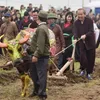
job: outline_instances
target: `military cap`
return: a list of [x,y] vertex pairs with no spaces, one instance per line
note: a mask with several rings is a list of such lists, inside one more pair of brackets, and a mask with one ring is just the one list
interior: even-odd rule
[[39,17],[46,18],[47,20],[48,13],[45,11],[41,10],[38,15]]
[[47,19],[57,19],[57,15],[54,13],[49,13],[47,17]]

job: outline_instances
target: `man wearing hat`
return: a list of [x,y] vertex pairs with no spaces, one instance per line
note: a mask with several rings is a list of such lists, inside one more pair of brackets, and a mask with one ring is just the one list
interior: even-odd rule
[[46,92],[47,76],[47,68],[49,56],[49,50],[50,46],[49,41],[49,36],[48,38],[49,33],[48,28],[46,23],[47,19],[47,12],[43,11],[40,11],[38,15],[38,20],[39,18],[38,25],[38,26],[34,36],[33,36],[30,49],[32,57],[32,66],[30,70],[30,75],[32,79],[34,84],[34,88],[33,92],[30,96],[30,97],[37,96],[35,95],[39,96],[39,100],[46,100],[47,96]]
[[15,38],[18,32],[17,26],[16,26],[15,22],[11,22],[11,14],[9,13],[5,13],[4,16],[4,20],[5,22],[1,25],[0,34],[0,35],[4,34],[4,38],[8,39],[6,40],[11,40]]
[[[48,19],[47,23],[48,21],[48,27],[54,32],[56,41],[56,53],[60,52],[65,46],[65,43],[62,30],[60,26],[57,24],[56,23],[57,15],[54,13],[49,13],[47,19]],[[62,54],[61,54],[56,57],[55,58],[55,62],[59,69],[62,67]],[[54,70],[56,70],[55,67]]]

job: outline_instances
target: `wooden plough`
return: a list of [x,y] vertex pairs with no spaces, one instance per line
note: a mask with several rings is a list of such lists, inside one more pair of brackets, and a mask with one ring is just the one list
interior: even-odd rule
[[[52,81],[56,80],[57,83],[59,79],[60,81],[59,82],[63,83],[63,86],[66,82],[64,81],[67,81],[67,77],[63,75],[64,71],[68,68],[69,65],[70,67],[70,71],[74,70],[73,69],[73,66],[75,58],[74,55],[75,57],[75,52],[76,44],[72,44],[70,45],[63,50],[61,51],[57,54],[55,56],[59,55],[61,53],[73,45],[74,45],[72,54],[71,58],[69,58],[65,65],[55,74],[51,76],[48,76],[49,81],[50,80],[54,80]],[[81,40],[80,38],[77,42]],[[62,82],[63,81],[65,82]]]

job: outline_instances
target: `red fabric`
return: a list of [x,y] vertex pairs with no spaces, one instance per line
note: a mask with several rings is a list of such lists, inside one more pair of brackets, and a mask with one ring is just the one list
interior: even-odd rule
[[24,22],[27,23],[28,21],[28,19],[24,19]]
[[68,22],[64,24],[64,28],[65,28],[69,27],[71,23],[68,23]]
[[56,51],[56,47],[54,46],[53,45],[50,49],[50,52],[51,56],[55,56]]

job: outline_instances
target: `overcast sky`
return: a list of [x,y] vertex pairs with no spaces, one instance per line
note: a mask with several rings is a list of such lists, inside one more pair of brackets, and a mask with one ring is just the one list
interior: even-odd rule
[[[73,10],[78,8],[81,7],[82,7],[82,0],[4,0],[0,0],[0,5],[3,5],[7,6],[5,5],[10,6],[14,6],[15,8],[19,8],[21,4],[24,4],[26,6],[30,3],[32,3],[34,7],[35,6],[39,6],[41,3],[43,6],[43,8],[47,10],[50,6],[51,5],[57,8],[59,8],[65,6],[72,8]],[[100,0],[83,0],[84,1],[84,5],[88,4],[89,2],[90,1],[100,1]]]

